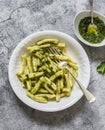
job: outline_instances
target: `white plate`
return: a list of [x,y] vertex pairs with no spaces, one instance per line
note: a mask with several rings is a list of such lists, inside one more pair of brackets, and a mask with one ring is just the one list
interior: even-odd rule
[[21,57],[20,56],[25,53],[26,53],[27,49],[26,48],[34,43],[39,40],[45,38],[56,38],[63,42],[65,42],[67,45],[67,52],[68,56],[72,57],[78,64],[79,68],[79,74],[78,78],[85,86],[86,87],[88,86],[90,78],[90,66],[88,57],[85,51],[79,43],[74,39],[70,36],[64,33],[56,31],[42,31],[40,32],[34,33],[30,35],[20,42],[16,48],[15,49],[10,59],[9,66],[9,79],[13,90],[19,99],[32,108],[42,111],[50,112],[59,111],[67,108],[71,106],[77,102],[83,95],[83,94],[77,84],[75,84],[70,97],[68,97],[62,98],[60,102],[58,103],[55,101],[49,102],[46,104],[39,103],[34,101],[28,97],[26,95],[26,90],[21,87],[21,83],[20,82],[16,76],[16,72],[17,72],[20,66],[21,61]]

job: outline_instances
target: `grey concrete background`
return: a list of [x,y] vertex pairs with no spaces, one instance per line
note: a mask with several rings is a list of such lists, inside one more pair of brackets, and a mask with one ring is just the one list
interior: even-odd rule
[[[0,0],[0,130],[105,130],[105,77],[97,73],[96,70],[97,65],[99,65],[101,61],[105,60],[105,47],[93,48],[86,46],[81,43],[88,55],[90,60],[91,70],[91,78],[89,86],[89,90],[95,95],[97,99],[94,104],[90,104],[86,101],[84,96],[80,101],[70,108],[60,112],[52,113],[46,113],[31,109],[20,101],[13,92],[9,83],[8,76],[8,65],[10,57],[14,49],[19,42],[24,38],[30,34],[37,31],[46,29],[62,31],[70,35],[78,40],[74,34],[73,27],[73,20],[76,13],[81,10],[89,9],[89,5],[88,0]],[[105,0],[94,0],[94,9],[100,12],[105,15]]]

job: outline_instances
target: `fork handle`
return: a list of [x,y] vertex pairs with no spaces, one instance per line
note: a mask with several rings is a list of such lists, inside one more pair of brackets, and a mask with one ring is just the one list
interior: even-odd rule
[[93,24],[93,0],[89,0],[90,4],[91,16],[91,24]]
[[84,87],[84,85],[82,85],[80,81],[76,78],[68,67],[66,67],[66,68],[75,80],[81,89],[85,96],[87,100],[91,103],[95,101],[96,100],[95,96]]

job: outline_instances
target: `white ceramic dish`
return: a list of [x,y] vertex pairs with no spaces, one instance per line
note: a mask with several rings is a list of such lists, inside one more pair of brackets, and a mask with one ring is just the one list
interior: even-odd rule
[[[85,10],[80,12],[75,16],[74,21],[74,31],[79,40],[83,42],[85,44],[92,47],[100,47],[105,45],[105,38],[101,43],[95,44],[93,44],[88,42],[82,38],[79,32],[79,31],[78,27],[81,20],[82,19],[86,17],[90,16],[90,11],[89,10]],[[104,15],[101,14],[95,11],[94,10],[93,16],[95,17],[99,17],[105,24],[105,19]]]
[[83,95],[83,94],[77,84],[75,84],[74,88],[73,88],[71,96],[66,98],[62,98],[60,102],[58,103],[53,101],[46,104],[39,103],[34,101],[28,97],[26,95],[26,90],[21,87],[21,83],[20,82],[16,76],[16,72],[17,72],[20,66],[21,60],[20,56],[25,53],[26,53],[26,48],[34,43],[39,40],[45,38],[56,38],[63,42],[65,42],[67,45],[67,51],[66,49],[67,54],[71,57],[78,63],[79,69],[79,74],[78,79],[87,87],[89,83],[90,75],[90,66],[88,57],[85,51],[79,43],[74,39],[70,36],[64,33],[56,31],[43,31],[35,33],[34,33],[30,35],[20,42],[15,49],[10,59],[9,66],[9,78],[11,86],[13,90],[19,99],[32,108],[42,111],[50,112],[59,111],[67,108],[71,106],[77,102]]

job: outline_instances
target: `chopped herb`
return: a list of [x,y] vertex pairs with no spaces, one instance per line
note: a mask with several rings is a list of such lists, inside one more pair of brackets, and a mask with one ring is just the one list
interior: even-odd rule
[[48,60],[45,61],[47,62],[45,63],[50,64],[50,61]]
[[44,53],[48,52],[48,48],[43,48],[43,53]]
[[50,77],[48,73],[44,68],[43,70],[44,74],[43,75],[48,77],[49,78]]
[[51,86],[53,84],[48,84],[47,82],[47,86],[51,89],[52,89]]
[[28,74],[25,74],[27,81],[29,79]]
[[50,66],[51,74],[52,75],[55,73],[52,66],[51,68]]
[[42,97],[48,100],[48,96],[45,95]]

